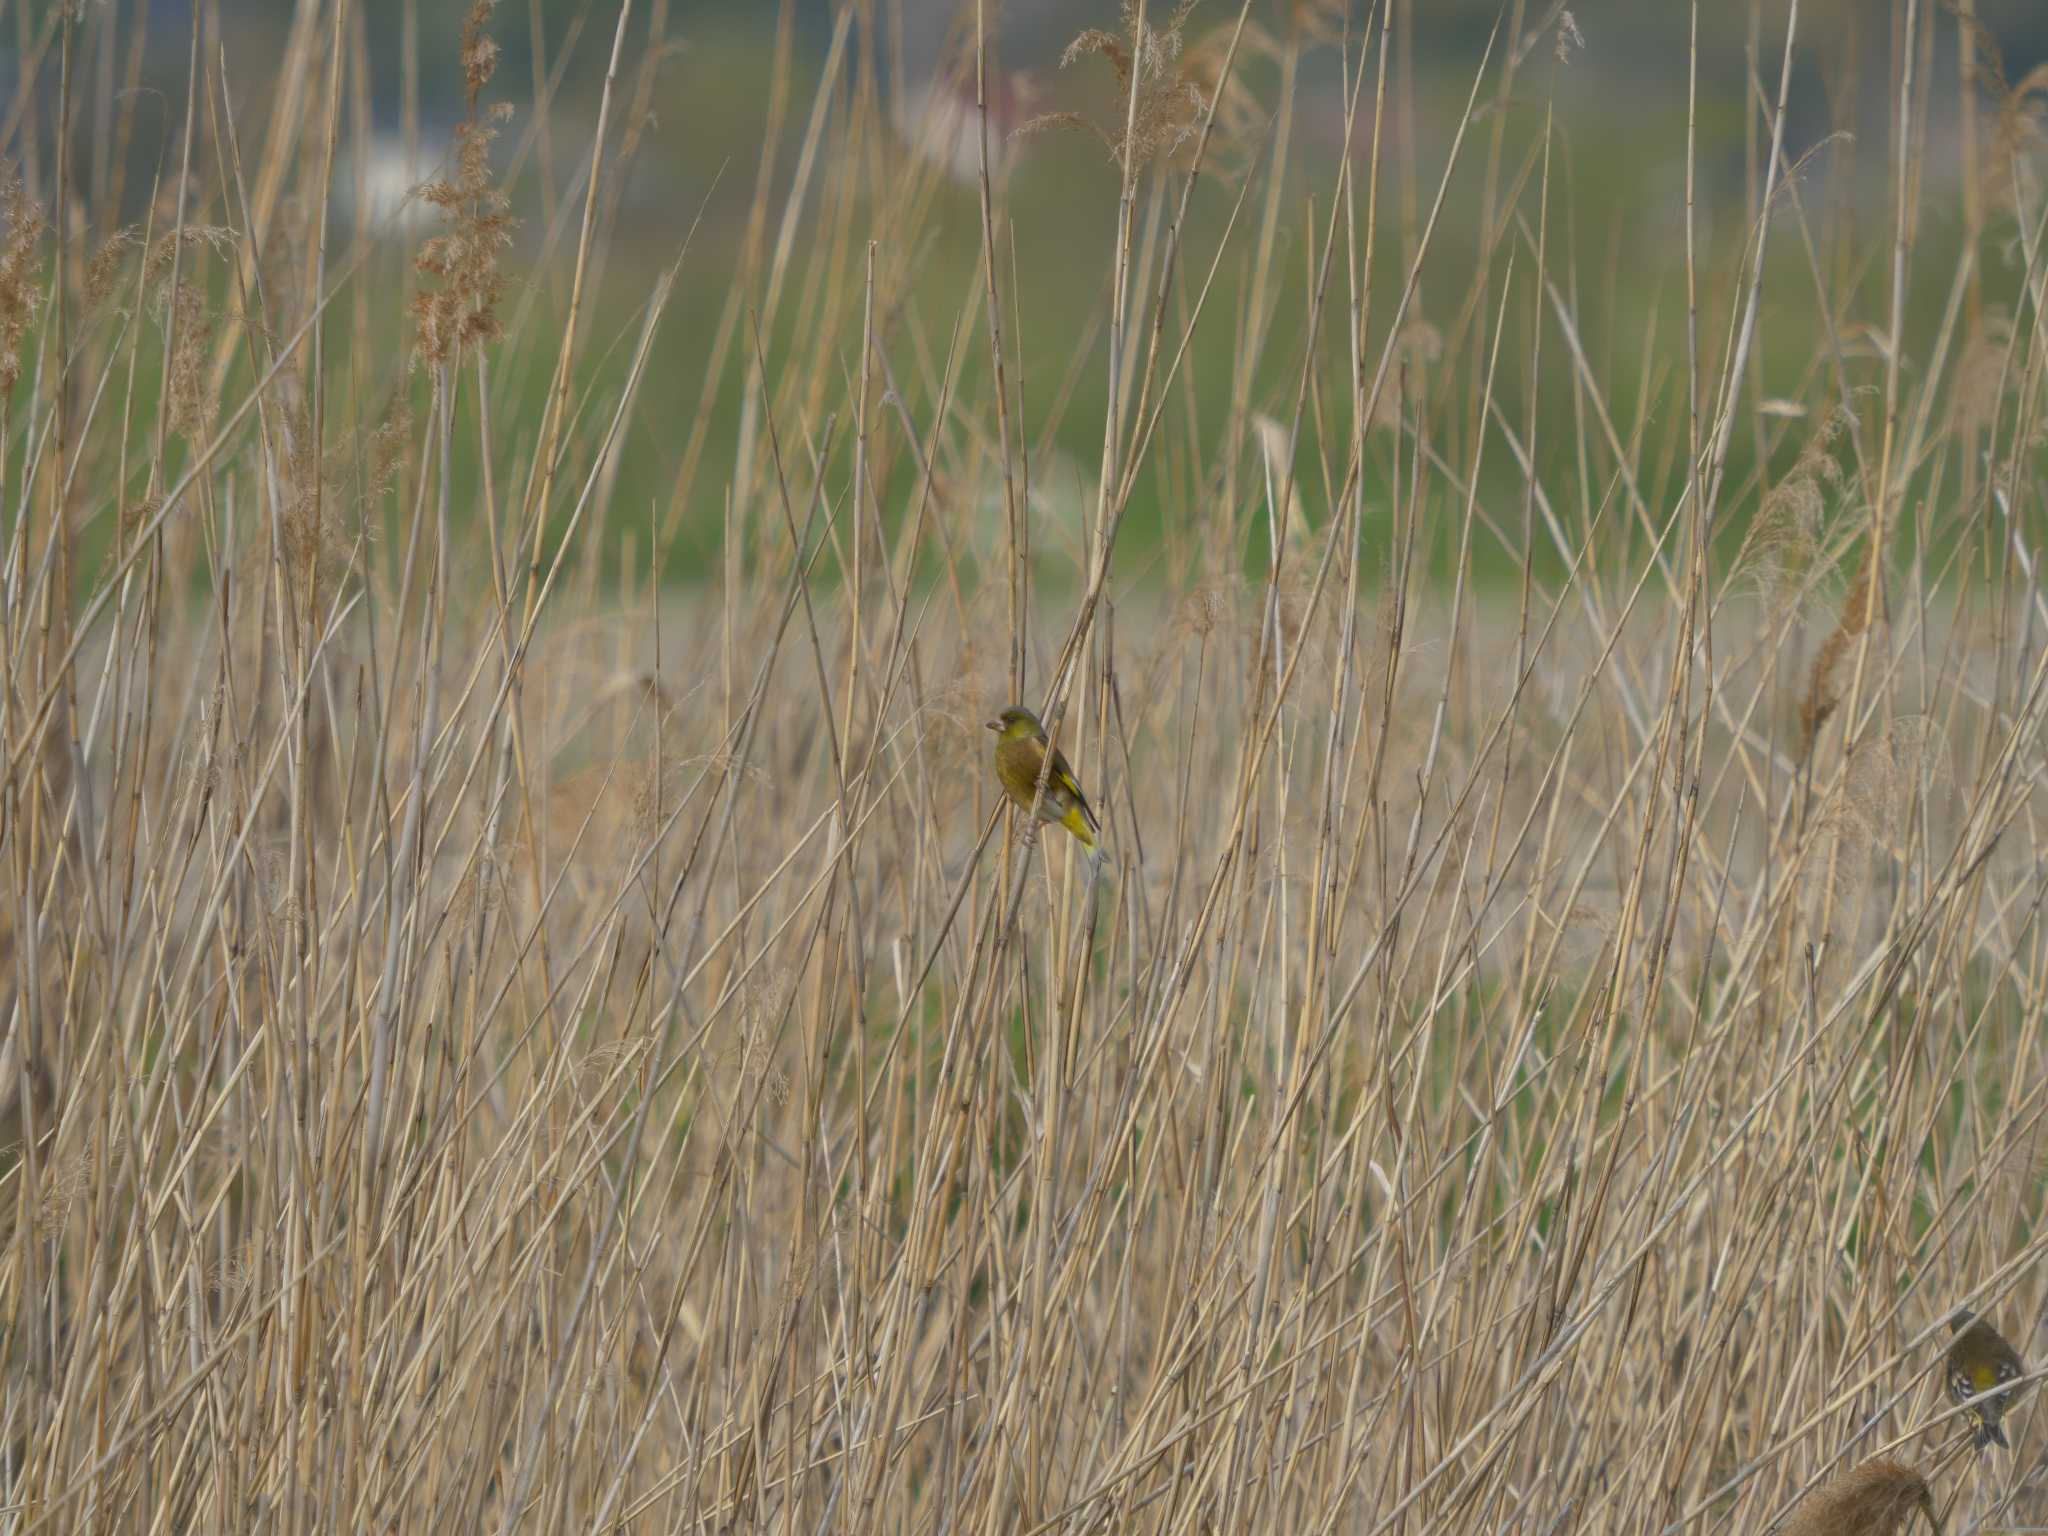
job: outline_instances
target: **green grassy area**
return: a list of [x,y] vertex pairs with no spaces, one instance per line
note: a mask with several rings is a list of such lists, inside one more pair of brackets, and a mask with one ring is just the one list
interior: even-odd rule
[[[1519,571],[1523,475],[1499,430],[1476,442],[1473,404],[1498,324],[1508,339],[1491,385],[1494,409],[1535,447],[1544,481],[1586,477],[1591,500],[1618,493],[1604,429],[1576,463],[1591,375],[1647,507],[1675,506],[1686,482],[1684,179],[1688,119],[1682,94],[1612,93],[1589,66],[1530,64],[1511,99],[1471,128],[1409,317],[1435,351],[1409,378],[1436,430],[1427,444],[1461,479],[1478,459],[1480,503],[1516,540],[1478,539],[1469,575],[1496,588]],[[769,35],[705,19],[672,65],[687,87],[666,95],[635,163],[583,317],[572,391],[593,436],[619,393],[652,285],[679,258],[678,278],[617,455],[611,501],[595,542],[614,568],[628,546],[644,575],[648,518],[661,529],[660,577],[692,583],[716,576],[758,326],[771,379],[801,356],[844,371],[859,350],[861,310],[844,306],[823,336],[789,294],[859,252],[821,248],[823,230],[802,219],[780,305],[764,318],[765,277],[741,269],[776,56]],[[1267,564],[1267,494],[1260,466],[1229,446],[1243,437],[1236,406],[1292,423],[1301,358],[1342,332],[1353,300],[1344,262],[1332,267],[1318,339],[1308,337],[1314,275],[1338,183],[1326,135],[1297,126],[1276,183],[1275,65],[1254,57],[1243,69],[1256,129],[1192,197],[1170,314],[1176,327],[1209,283],[1172,403],[1174,442],[1136,478],[1117,552],[1126,578],[1152,582],[1206,560],[1259,577]],[[1116,237],[1118,171],[1094,138],[1058,127],[1023,139],[1004,196],[1001,272],[1022,470],[1072,525],[1047,529],[1046,579],[1070,582],[1084,508],[1094,495],[1108,387],[1106,262]],[[1802,158],[1798,200],[1781,195],[1759,311],[1754,386],[1811,414],[1745,424],[1730,440],[1728,483],[1742,489],[1716,527],[1731,554],[1762,491],[1795,462],[1813,419],[1882,381],[1883,359],[1864,337],[1840,336],[1843,375],[1834,378],[1812,262],[1837,309],[1889,307],[1888,229],[1881,209],[1841,220],[1832,187],[1863,163],[1846,139]],[[978,190],[944,183],[929,191],[914,230],[875,229],[878,262],[895,280],[878,296],[877,337],[898,369],[904,407],[921,429],[932,421],[947,341],[984,347]],[[1446,155],[1470,78],[1445,71],[1414,82],[1416,140],[1382,168],[1368,346],[1382,346],[1427,185]],[[1723,313],[1757,233],[1739,173],[1746,128],[1726,78],[1706,80],[1692,130],[1703,180],[1697,266],[1704,309]],[[549,396],[566,283],[559,272],[516,278],[508,301],[535,314],[493,370],[494,406],[504,421],[538,420]],[[1963,232],[1938,159],[1903,305],[1907,346],[1923,346],[1944,321]],[[423,412],[428,385],[404,369],[408,325],[400,307],[373,301],[339,346],[369,399],[337,402],[346,413],[373,413],[396,391]],[[1310,525],[1325,524],[1349,429],[1316,404],[1350,388],[1340,360],[1329,359],[1304,410],[1296,472]],[[521,266],[549,239],[558,260],[574,251],[574,224],[544,212],[543,193],[583,167],[581,148],[553,147],[546,179],[529,145],[510,195]],[[1556,339],[1532,355],[1536,225],[1548,217],[1547,275],[1569,306],[1586,362]],[[361,251],[350,282],[375,297],[410,283],[415,234]],[[1053,85],[1078,110],[1113,117],[1108,68],[1084,59]],[[783,216],[805,123],[793,115],[765,184],[769,239]],[[1301,76],[1307,120],[1337,127],[1342,83],[1327,55]],[[1988,255],[1973,277],[1972,308],[2010,314],[2021,273]],[[915,465],[899,458],[878,493],[886,528],[912,517],[921,490]],[[482,480],[469,433],[455,439],[458,523],[476,515]],[[804,194],[812,207],[852,170],[830,129]],[[1390,503],[1394,456],[1380,430],[1363,467],[1369,502]],[[821,62],[804,40],[791,51],[788,100],[812,99]],[[969,378],[950,405],[986,431],[993,407],[985,379]],[[825,424],[788,399],[777,423],[794,444],[815,441]],[[135,412],[153,412],[157,358],[139,336]],[[1177,206],[1180,179],[1167,172],[1145,187],[1145,221]],[[1263,219],[1271,215],[1274,280],[1248,301]],[[1218,513],[1234,531],[1226,550],[1196,552],[1186,529],[1214,529]],[[1430,539],[1426,568],[1445,581],[1458,555],[1455,540]],[[1530,195],[1547,126],[1554,160],[1545,198]],[[1538,540],[1538,571],[1554,583],[1565,568],[1554,547]],[[505,126],[502,160],[535,125],[532,111]],[[553,109],[553,138],[589,107],[574,97]],[[220,309],[237,307],[218,261],[206,279]],[[1491,179],[1496,242],[1485,249],[1479,215]],[[853,434],[840,431],[828,473],[847,474]],[[1456,522],[1460,491],[1452,486],[1432,528]],[[1799,233],[1801,216],[1828,235],[1810,255]],[[1711,367],[1726,338],[1710,325],[1700,339]],[[357,300],[344,288],[330,314],[347,325]],[[1353,183],[1353,223],[1363,223],[1369,187]],[[721,357],[710,354],[723,318],[736,326]],[[832,98],[827,121],[844,119],[849,91]],[[1383,516],[1365,524],[1368,544],[1386,537]],[[701,432],[701,455],[686,467],[683,445]],[[248,388],[248,367],[236,367],[226,393]],[[385,508],[387,536],[405,513]],[[829,550],[818,579],[837,576]]]

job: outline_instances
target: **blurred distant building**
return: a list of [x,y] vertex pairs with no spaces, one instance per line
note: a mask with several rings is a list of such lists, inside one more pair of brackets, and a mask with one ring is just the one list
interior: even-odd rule
[[[967,186],[979,182],[982,125],[972,64],[912,83],[897,97],[895,115],[897,130],[915,152],[938,165],[953,181]],[[1016,132],[1033,116],[1035,96],[1028,80],[1024,75],[992,72],[988,82],[987,123],[988,162],[991,175],[999,178],[1022,146]]]
[[419,186],[442,172],[441,160],[446,154],[445,142],[419,146],[416,158],[409,154],[401,136],[395,133],[374,134],[360,159],[346,146],[338,157],[333,184],[333,213],[351,229],[367,229],[372,236],[387,237],[415,234],[437,221],[437,209],[414,194]]

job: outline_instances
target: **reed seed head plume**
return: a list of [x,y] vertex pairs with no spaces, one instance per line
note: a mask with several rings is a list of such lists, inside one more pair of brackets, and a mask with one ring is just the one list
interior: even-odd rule
[[1848,424],[1847,413],[1838,407],[1824,414],[1786,475],[1766,493],[1733,561],[1734,575],[1754,585],[1774,610],[1794,605],[1809,593],[1826,566],[1827,499],[1842,483],[1842,471],[1833,446]]
[[0,239],[0,399],[11,393],[22,372],[21,340],[35,316],[41,297],[36,285],[39,246],[48,223],[42,208],[26,191],[18,166],[0,163],[0,216],[5,218],[5,234]]
[[462,931],[472,919],[496,912],[504,903],[506,879],[504,865],[497,853],[486,847],[477,849],[473,858],[456,879],[449,896],[447,933],[459,942],[464,936]]
[[88,311],[95,310],[114,294],[121,281],[127,253],[141,244],[140,237],[133,228],[122,228],[104,240],[88,262],[82,284],[84,302]]
[[284,495],[278,526],[285,578],[300,602],[312,602],[348,564],[354,541],[347,526],[356,508],[345,498],[339,456],[329,460],[315,440],[311,410],[303,401],[280,413],[280,487]]
[[169,377],[169,425],[190,441],[207,436],[217,413],[207,374],[208,351],[215,335],[215,322],[204,287],[195,282],[180,282],[165,290],[164,309],[172,341]]
[[[143,281],[153,288],[162,287],[176,271],[182,280],[193,280],[197,270],[193,263],[196,257],[207,253],[226,259],[234,254],[235,235],[233,230],[217,225],[189,223],[181,230],[167,227],[150,245],[143,262]],[[171,202],[158,210],[158,217],[168,224],[175,223],[176,205]]]
[[1553,55],[1555,63],[1562,65],[1569,63],[1573,53],[1585,50],[1586,42],[1572,10],[1567,8],[1559,11],[1553,38]]
[[1954,783],[1946,733],[1939,719],[1930,715],[1900,715],[1881,722],[1858,743],[1849,758],[1842,788],[1843,801],[1859,837],[1896,855],[1903,853],[1905,837]]
[[242,1300],[256,1282],[257,1274],[251,1251],[245,1250],[218,1260],[208,1272],[208,1288],[224,1302],[231,1303]]
[[154,521],[164,504],[164,498],[160,492],[151,492],[123,506],[120,522],[124,541],[137,535]]
[[1976,55],[1975,79],[1970,83],[1992,99],[1992,129],[1982,162],[1969,170],[1979,176],[1989,206],[2027,216],[2027,199],[2040,185],[2039,157],[2048,149],[2048,65],[2037,65],[2018,81],[2009,83],[1995,32],[1966,16],[1960,23],[1970,30]]
[[1237,621],[1238,606],[1242,598],[1242,583],[1234,579],[1224,579],[1205,583],[1191,590],[1177,605],[1173,626],[1174,633],[1203,641],[1226,631]]
[[500,57],[500,47],[487,29],[498,0],[473,0],[462,23],[459,60],[464,79],[467,110],[474,115],[478,97],[493,75]]
[[509,201],[493,182],[488,148],[509,108],[492,110],[455,128],[455,177],[431,182],[420,189],[421,198],[447,215],[449,226],[423,243],[414,265],[425,282],[413,302],[419,357],[435,367],[453,360],[463,349],[493,341],[503,332],[497,306],[507,284],[498,262],[513,240]]
[[1351,23],[1350,42],[1359,41],[1353,9],[1345,0],[1275,0],[1285,24],[1303,41],[1325,44],[1342,44],[1347,40],[1346,24]]
[[1406,411],[1419,419],[1427,405],[1433,367],[1443,355],[1443,335],[1419,310],[1406,318],[1392,348],[1393,366],[1372,407],[1370,430],[1400,433]]
[[1883,1456],[1865,1462],[1812,1492],[1800,1505],[1783,1530],[1783,1536],[1902,1536],[1916,1512],[1925,1515],[1928,1526],[1939,1536],[1942,1528],[1929,1485],[1917,1471],[1899,1460]]
[[1078,128],[1098,138],[1117,162],[1135,170],[1182,147],[1197,133],[1209,103],[1197,78],[1182,67],[1186,24],[1196,0],[1177,0],[1159,25],[1141,19],[1136,0],[1121,0],[1122,32],[1088,29],[1074,37],[1061,57],[1062,68],[1090,55],[1106,60],[1114,73],[1119,93],[1115,111],[1102,121],[1077,112],[1045,113],[1025,123],[1018,132],[1029,133],[1056,127]]
[[508,102],[480,111],[478,97],[495,72],[500,48],[486,30],[496,0],[474,0],[464,18],[460,59],[465,83],[467,118],[454,129],[454,176],[432,180],[416,190],[417,197],[446,215],[448,227],[422,244],[414,266],[424,281],[413,301],[418,356],[434,368],[453,360],[463,349],[495,340],[503,331],[497,307],[506,285],[499,258],[513,241],[509,199],[494,181],[489,150],[500,124],[512,114]]
[[1879,602],[1879,575],[1875,550],[1866,557],[1860,575],[1844,597],[1837,622],[1816,656],[1800,706],[1801,754],[1810,753],[1820,730],[1841,702],[1845,680],[1841,674],[1845,663],[1851,660],[1859,639],[1870,626]]
[[[1271,114],[1247,81],[1246,61],[1254,57],[1279,58],[1286,46],[1255,22],[1247,21],[1242,38],[1237,38],[1235,19],[1207,28],[1187,44],[1178,66],[1180,78],[1202,103],[1193,120],[1197,130],[1210,103],[1214,106],[1207,167],[1234,184],[1254,162]],[[1184,141],[1178,148],[1182,159],[1192,156],[1192,141]],[[1236,37],[1238,54],[1233,62],[1230,49]]]

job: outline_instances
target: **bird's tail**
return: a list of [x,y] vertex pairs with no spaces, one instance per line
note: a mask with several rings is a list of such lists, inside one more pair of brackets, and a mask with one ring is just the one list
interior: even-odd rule
[[1068,807],[1060,823],[1093,855],[1098,851],[1094,829],[1079,804]]
[[2010,1449],[2010,1444],[1996,1420],[1986,1416],[1981,1420],[1981,1427],[1976,1438],[1979,1449],[1995,1443],[2002,1448]]

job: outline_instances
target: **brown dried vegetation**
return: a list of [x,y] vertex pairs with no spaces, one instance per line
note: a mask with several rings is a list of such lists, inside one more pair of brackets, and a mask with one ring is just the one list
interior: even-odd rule
[[1185,26],[1197,0],[1174,0],[1159,25],[1141,18],[1138,0],[1121,0],[1121,33],[1092,28],[1077,35],[1062,54],[1062,69],[1086,57],[1100,57],[1111,66],[1118,90],[1114,113],[1101,120],[1069,110],[1039,115],[1018,130],[1028,134],[1054,128],[1075,128],[1099,138],[1114,160],[1134,170],[1181,149],[1197,134],[1211,98],[1204,94],[1202,81],[1216,79],[1221,70],[1212,50],[1205,50],[1191,69],[1184,58]]
[[1824,1485],[1806,1498],[1783,1529],[1783,1536],[1901,1536],[1917,1514],[1924,1514],[1928,1526],[1939,1536],[1943,1529],[1927,1481],[1911,1467],[1893,1458],[1873,1458]]
[[0,241],[0,399],[12,393],[22,373],[21,341],[39,306],[41,296],[36,286],[39,246],[48,223],[41,207],[26,191],[17,166],[0,164],[0,215],[6,222],[4,241]]
[[[426,73],[465,107],[422,244],[324,226],[326,145],[398,70],[391,38],[303,24],[263,90],[205,44],[189,175],[156,191],[147,236],[93,226],[139,198],[101,179],[174,148],[137,115],[122,156],[120,64],[140,0],[59,15],[85,80],[63,178],[37,111],[13,128],[36,188],[0,183],[0,542],[0,1515],[37,1531],[1033,1532],[1901,1536],[1952,1503],[1959,1530],[2045,1525],[2040,1393],[2007,1416],[2015,1457],[1974,1455],[1933,1374],[1957,1305],[2039,1318],[2047,1291],[2048,689],[2041,566],[2040,88],[1917,77],[1912,130],[1716,192],[1703,177],[1695,284],[1622,274],[1581,212],[1594,162],[1550,62],[1581,42],[1571,8],[1518,6],[1468,116],[1427,62],[1442,7],[1257,0],[1232,56],[1236,7],[1131,6],[1068,53],[1111,164],[1061,165],[1058,239],[1103,250],[1102,282],[1061,287],[1085,340],[1067,357],[1018,255],[1046,205],[1028,154],[991,180],[988,233],[896,131],[887,0],[841,7],[846,43],[807,101],[799,23],[783,39],[753,200],[680,269],[713,304],[677,325],[620,196],[661,136],[614,95],[603,141],[576,144],[574,89],[506,118],[489,4],[472,4]],[[1105,868],[1017,835],[991,781],[987,717],[1048,698],[1104,828]],[[1940,154],[1966,98],[2000,182],[1967,270],[1928,270],[1955,230]],[[1953,58],[1950,12],[1833,3],[1864,67]],[[617,87],[647,105],[708,84],[655,5],[629,7]],[[1895,325],[1871,262],[1903,242],[1912,283],[1957,297]],[[691,539],[718,557],[689,587],[647,575]],[[1333,78],[1383,133],[1337,126]]]

